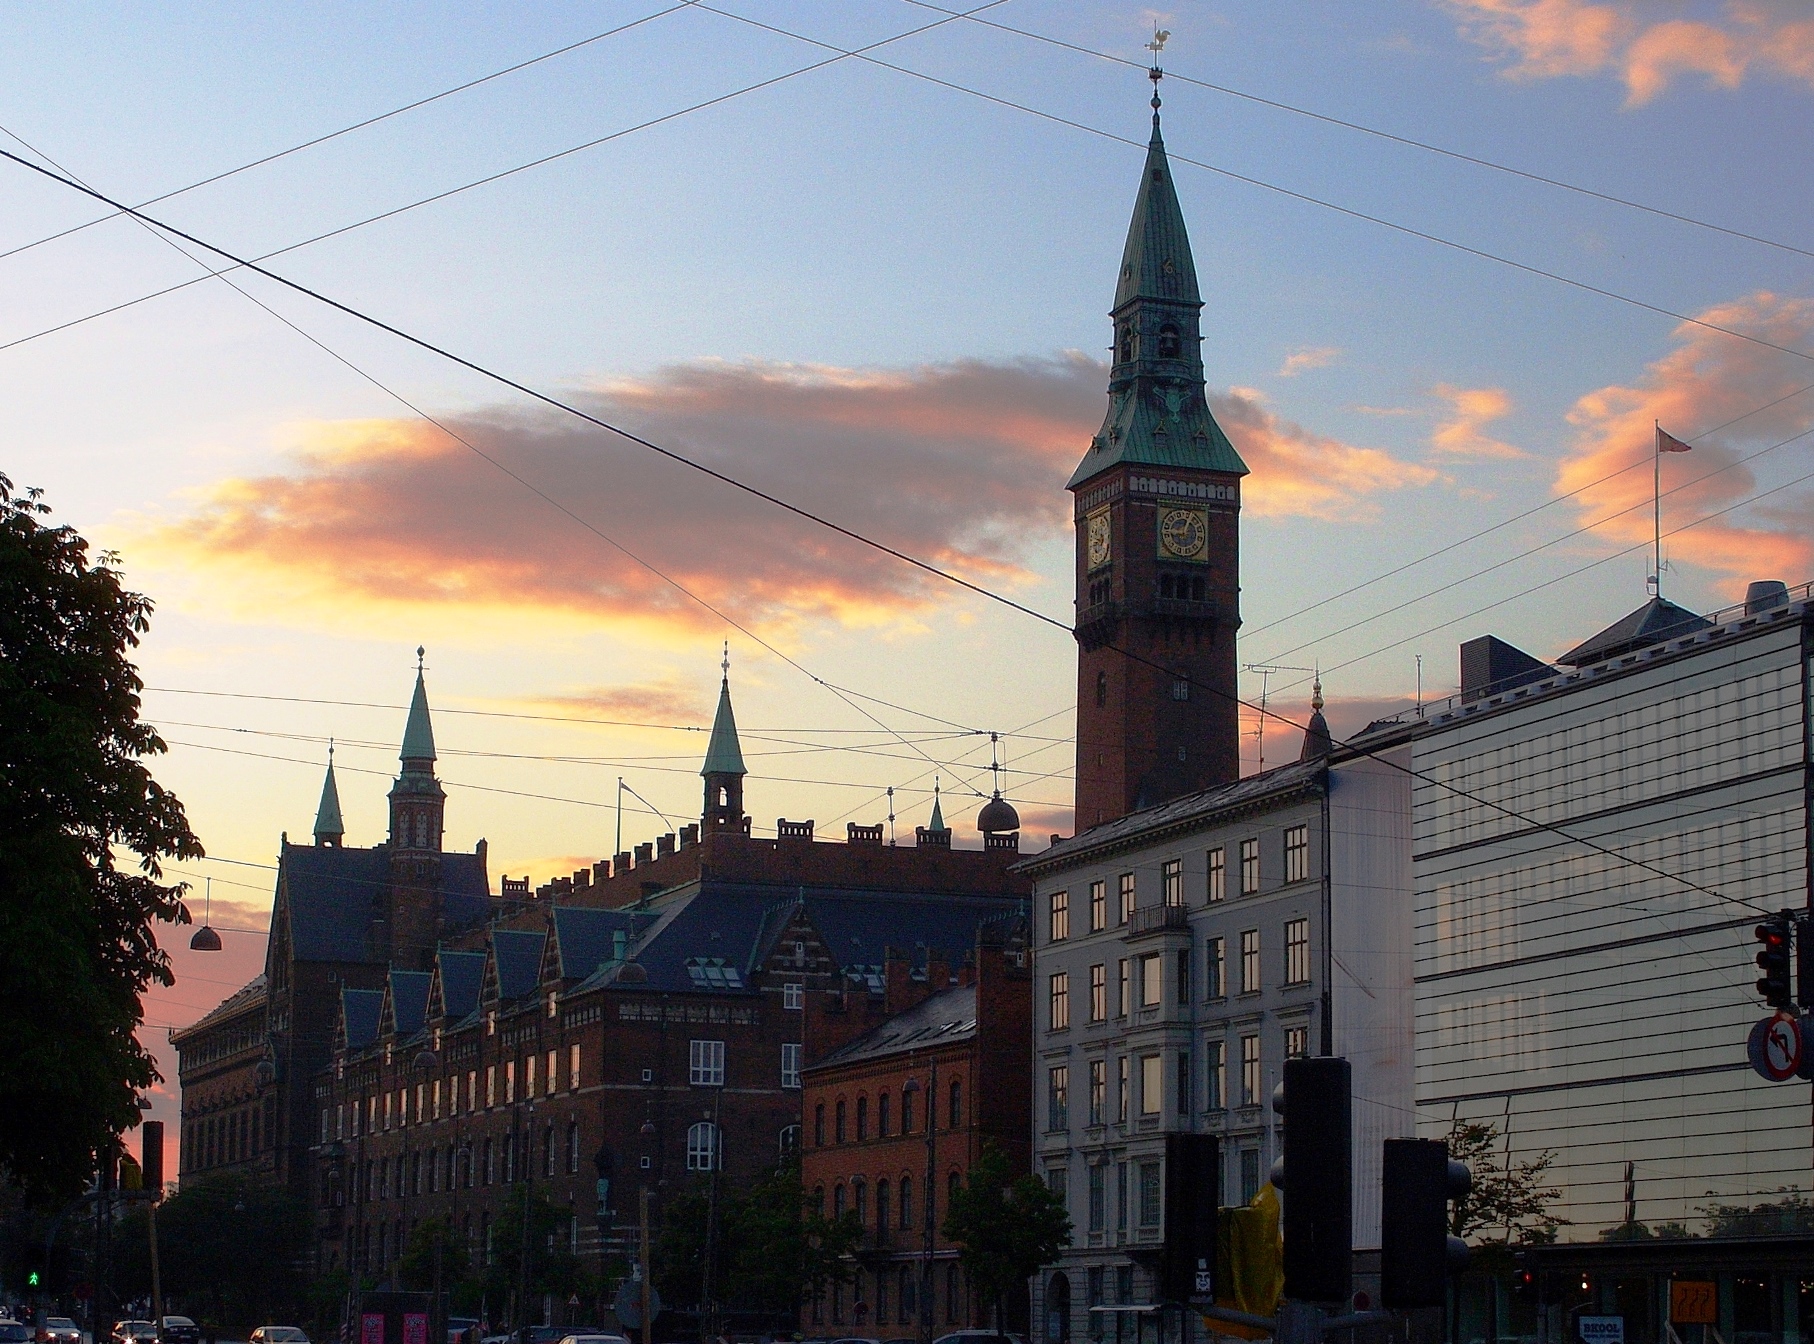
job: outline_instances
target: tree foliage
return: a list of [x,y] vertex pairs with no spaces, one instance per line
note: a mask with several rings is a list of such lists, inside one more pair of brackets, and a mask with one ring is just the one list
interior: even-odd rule
[[[166,749],[153,729],[139,720],[140,679],[127,655],[148,629],[151,601],[123,588],[115,557],[104,553],[91,563],[86,542],[72,528],[48,526],[36,491],[21,495],[0,475],[0,1096],[0,1167],[37,1202],[69,1198],[94,1171],[95,1155],[140,1118],[135,1096],[159,1078],[151,1057],[134,1038],[147,986],[174,982],[151,928],[153,921],[187,922],[180,883],[164,884],[159,861],[202,856],[179,801],[154,781],[143,760]],[[130,870],[116,867],[116,849],[137,856]]]
[[1548,1149],[1529,1159],[1512,1160],[1497,1126],[1489,1121],[1456,1121],[1447,1138],[1449,1157],[1467,1165],[1471,1176],[1470,1192],[1452,1205],[1450,1232],[1456,1236],[1481,1240],[1536,1244],[1554,1242],[1558,1229],[1569,1221],[1548,1211],[1562,1196],[1559,1188],[1546,1184],[1547,1174],[1557,1155]]
[[[717,1236],[713,1239],[715,1299],[743,1311],[788,1315],[796,1312],[803,1295],[815,1295],[834,1283],[850,1282],[856,1266],[851,1258],[863,1232],[853,1212],[832,1220],[805,1202],[798,1158],[789,1158],[763,1173],[748,1188],[733,1192],[720,1185]],[[667,1302],[676,1306],[699,1306],[704,1298],[710,1204],[709,1184],[702,1180],[669,1200],[652,1254],[655,1282]]]
[[1750,1205],[1708,1204],[1699,1208],[1706,1221],[1708,1236],[1717,1237],[1782,1235],[1814,1233],[1814,1200],[1791,1188],[1781,1192],[1782,1198]]
[[471,1269],[465,1239],[459,1234],[450,1217],[441,1216],[425,1220],[414,1228],[409,1237],[400,1264],[399,1275],[402,1286],[409,1291],[430,1291],[435,1287],[437,1274],[436,1262],[438,1253],[440,1287],[450,1294],[470,1277]]
[[975,1294],[993,1304],[999,1326],[1003,1298],[1024,1286],[1028,1279],[1070,1244],[1071,1222],[1062,1200],[1039,1178],[1026,1172],[1016,1176],[1000,1146],[988,1141],[966,1179],[949,1200],[942,1233],[958,1245],[960,1262]]
[[568,1245],[568,1212],[554,1206],[539,1187],[532,1195],[528,1185],[520,1182],[510,1191],[492,1226],[492,1254],[483,1276],[484,1292],[495,1311],[500,1303],[515,1302],[519,1284],[519,1271],[526,1266],[525,1282],[531,1315],[539,1312],[539,1300],[544,1293],[565,1297],[579,1288],[578,1262]]
[[[162,1285],[169,1309],[226,1325],[255,1325],[289,1310],[304,1298],[303,1260],[310,1240],[309,1210],[299,1199],[265,1181],[234,1174],[222,1174],[191,1181],[160,1205],[156,1216]],[[122,1220],[113,1236],[116,1270],[115,1287],[123,1298],[150,1296],[149,1240],[146,1208],[139,1203]]]

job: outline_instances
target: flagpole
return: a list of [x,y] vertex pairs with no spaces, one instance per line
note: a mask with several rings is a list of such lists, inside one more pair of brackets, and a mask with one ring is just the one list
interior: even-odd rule
[[1655,596],[1661,600],[1660,513],[1660,464],[1661,442],[1660,420],[1653,422],[1653,577]]

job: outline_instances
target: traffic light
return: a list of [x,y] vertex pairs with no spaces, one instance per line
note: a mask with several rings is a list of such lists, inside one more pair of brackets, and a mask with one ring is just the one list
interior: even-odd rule
[[1754,937],[1763,945],[1755,958],[1757,966],[1765,973],[1756,981],[1756,992],[1773,1008],[1788,1008],[1792,1002],[1790,975],[1791,943],[1791,924],[1787,917],[1775,916],[1754,927]]
[[1381,1227],[1381,1298],[1387,1309],[1438,1306],[1446,1301],[1446,1275],[1465,1266],[1468,1250],[1460,1238],[1449,1235],[1449,1202],[1465,1197],[1472,1181],[1466,1165],[1448,1158],[1447,1144],[1440,1140],[1386,1139],[1384,1145]]
[[142,1125],[142,1173],[143,1187],[154,1200],[162,1197],[164,1182],[164,1122],[147,1120]]
[[1302,1057],[1285,1061],[1282,1094],[1274,1103],[1284,1114],[1283,1159],[1275,1180],[1283,1191],[1283,1259],[1286,1296],[1308,1302],[1346,1302],[1350,1298],[1352,1262],[1351,1173],[1351,1069],[1347,1059],[1335,1057]]
[[1176,1303],[1214,1302],[1219,1217],[1221,1161],[1218,1137],[1213,1135],[1172,1133],[1166,1136],[1164,1187],[1164,1241],[1160,1263],[1160,1301]]

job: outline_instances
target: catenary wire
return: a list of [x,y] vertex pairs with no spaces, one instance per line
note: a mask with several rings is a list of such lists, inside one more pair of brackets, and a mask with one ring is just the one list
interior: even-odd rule
[[[1477,156],[1235,88],[1186,75],[1167,68],[1165,78],[1259,105],[1532,182],[1782,251],[1814,259],[1814,250],[1740,230]],[[1146,63],[970,14],[968,20],[978,25],[1145,72],[1149,68]],[[908,4],[935,12],[954,12],[929,0],[903,0]]]
[[[1019,602],[772,495],[600,419],[554,397],[476,363],[259,265],[239,258],[225,249],[141,213],[83,184],[3,149],[0,156],[47,178],[135,216],[345,314],[552,407],[568,413],[780,508],[954,585],[1071,634],[1069,625]],[[1692,880],[1610,849],[1529,816],[1390,759],[1376,749],[1344,741],[1341,746],[1494,811],[1567,838],[1584,847],[1652,872],[1657,876],[1749,908],[1758,909],[1753,903],[1721,893]],[[1217,687],[1205,687],[1218,696],[1304,732],[1306,726],[1270,709],[1247,702]],[[504,468],[507,473],[592,532],[597,530],[522,478]],[[1134,651],[1117,648],[1122,657],[1166,671],[1170,670]]]
[[[321,145],[578,50],[690,7],[694,0],[682,0],[654,12],[562,46],[322,134],[137,202],[137,209],[155,205]],[[0,261],[120,217],[119,212],[112,212],[0,252]]]

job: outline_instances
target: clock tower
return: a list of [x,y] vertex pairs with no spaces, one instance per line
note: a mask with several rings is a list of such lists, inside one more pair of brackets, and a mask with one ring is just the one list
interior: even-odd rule
[[1161,135],[1156,68],[1153,131],[1127,238],[1112,311],[1114,344],[1106,419],[1071,478],[1077,545],[1075,637],[1079,646],[1076,830],[1239,777],[1235,636],[1239,624],[1238,523],[1241,479],[1248,470],[1208,407],[1200,348],[1201,301],[1190,247]]

